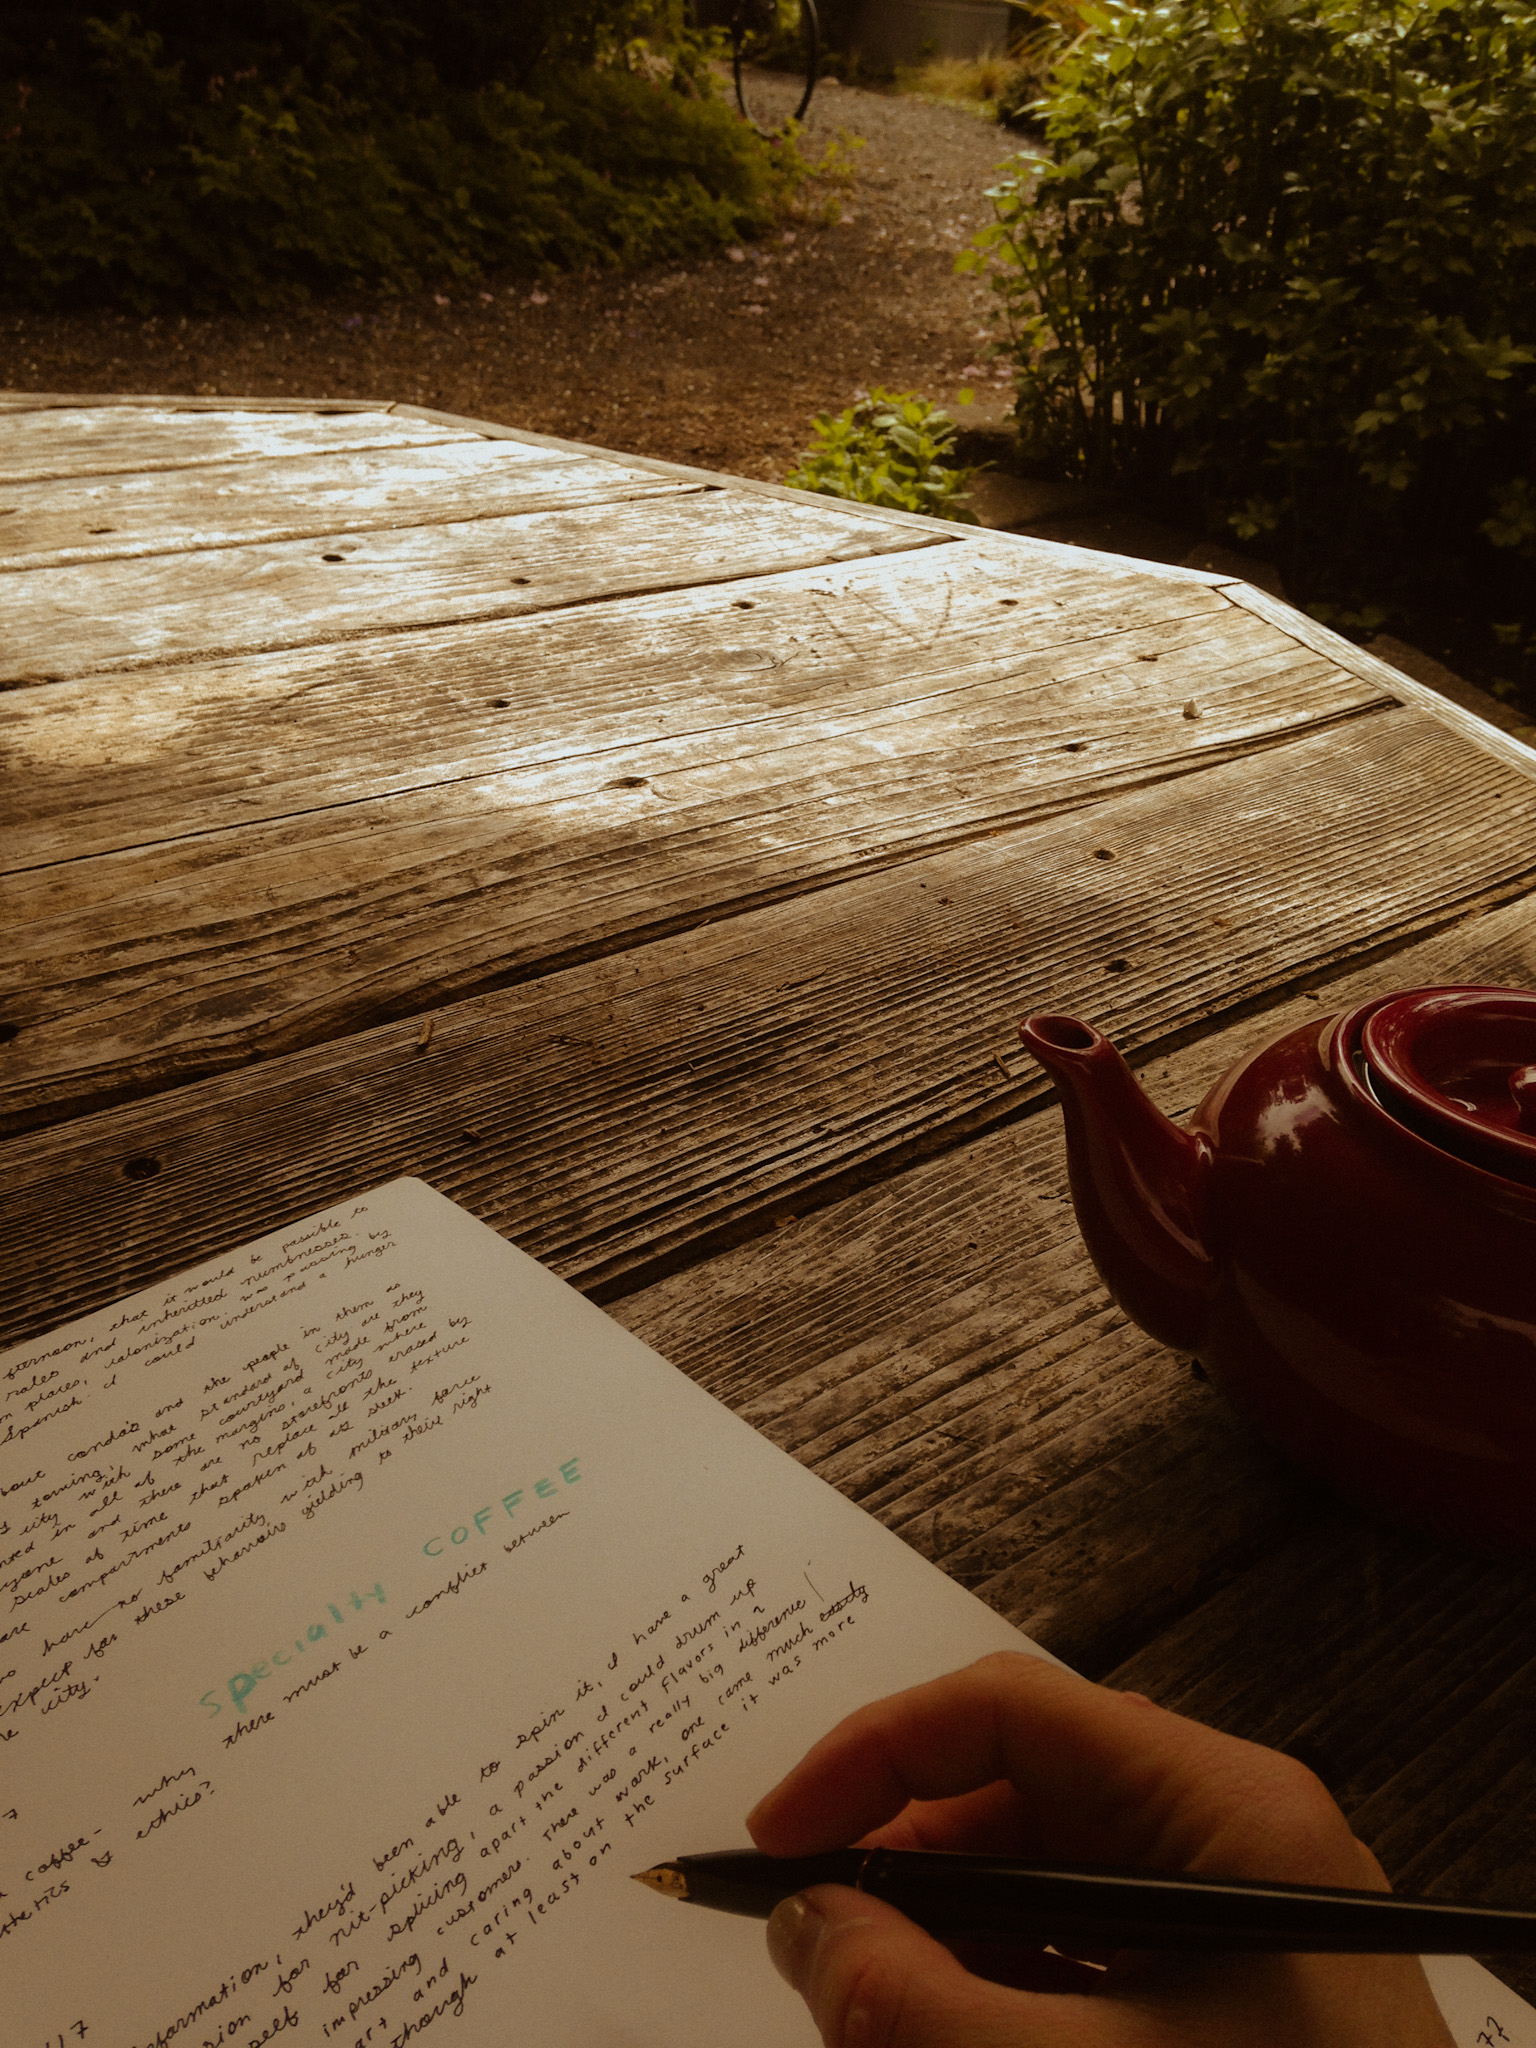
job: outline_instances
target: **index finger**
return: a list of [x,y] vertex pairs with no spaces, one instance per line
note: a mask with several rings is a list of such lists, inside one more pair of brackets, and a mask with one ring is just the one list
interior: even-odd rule
[[1363,1882],[1358,1847],[1333,1800],[1307,1769],[1284,1757],[1092,1683],[1038,1657],[1002,1652],[960,1671],[861,1709],[831,1731],[747,1817],[757,1845],[772,1855],[806,1854],[848,1844],[890,1821],[913,1801],[949,1800],[1003,1779],[1014,1787],[1020,1852],[1055,1861],[1104,1862],[1355,1886]]

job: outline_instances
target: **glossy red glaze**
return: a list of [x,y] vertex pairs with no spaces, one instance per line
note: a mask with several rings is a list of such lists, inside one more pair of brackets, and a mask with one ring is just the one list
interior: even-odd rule
[[1536,1067],[1536,993],[1458,987],[1414,992],[1375,1005],[1361,1027],[1360,1045],[1378,1097],[1389,1111],[1437,1145],[1506,1176],[1536,1186]]
[[1485,1549],[1536,1553],[1536,1176],[1524,1177],[1536,1143],[1523,1119],[1536,1057],[1536,993],[1463,989],[1407,992],[1283,1034],[1223,1077],[1181,1131],[1152,1106],[1108,1040],[1072,1018],[1029,1018],[1020,1035],[1062,1087],[1073,1194],[1086,1243],[1110,1291],[1131,1317],[1165,1342],[1195,1351],[1229,1398],[1300,1462],[1364,1503]]

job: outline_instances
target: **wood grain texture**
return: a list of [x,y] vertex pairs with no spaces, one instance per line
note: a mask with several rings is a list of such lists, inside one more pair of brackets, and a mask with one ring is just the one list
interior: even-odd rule
[[1223,586],[1228,599],[1282,629],[1299,644],[1335,660],[1365,681],[1375,682],[1400,701],[1413,706],[1524,775],[1536,780],[1536,750],[1426,685],[1410,677],[1282,601],[1245,583]]
[[388,447],[403,448],[462,438],[466,429],[403,416],[379,407],[293,410],[242,406],[208,410],[171,402],[8,409],[0,426],[0,504],[6,485],[39,479],[176,469],[259,456]]
[[[402,403],[394,407],[395,415],[436,425],[470,428],[489,437],[507,439],[544,450],[638,464],[655,473],[708,486],[721,486],[790,503],[802,501],[803,493],[780,484],[707,470],[654,457],[636,455],[476,418],[468,418]],[[995,530],[988,535],[991,543],[1006,553],[1066,556],[1101,573],[1113,575],[1132,566],[1140,576],[1176,583],[1195,583],[1224,590],[1238,583],[1232,575],[1147,560],[1130,561],[1127,557]],[[941,537],[955,537],[953,524],[929,515],[842,501],[851,513],[884,524],[895,524]]]
[[[757,787],[802,780],[807,749],[835,745],[864,785],[889,781],[896,762],[927,754],[954,780],[979,763],[977,748],[1007,746],[1018,779],[1037,784],[1113,781],[1147,762],[1203,753],[1337,717],[1381,698],[1198,586],[1153,582],[1127,570],[1108,582],[1061,551],[1017,565],[988,547],[966,544],[465,627],[99,677],[0,696],[0,758],[8,771],[10,811],[0,862],[6,870],[304,814],[340,803],[623,755],[617,772],[639,773],[632,755],[649,749],[643,770],[674,807],[700,800],[660,778],[741,759],[758,761]],[[513,782],[486,799],[498,813],[516,801]],[[1202,716],[1182,716],[1194,696]]]
[[[1212,1018],[1264,1005],[1278,986],[1392,946],[1470,911],[1491,889],[1515,889],[1492,848],[1501,769],[1479,757],[1447,782],[1439,731],[1397,709],[1353,726],[849,882],[436,1012],[425,1048],[419,1019],[338,1041],[5,1149],[13,1273],[29,1290],[51,1285],[65,1243],[102,1260],[99,1300],[127,1288],[118,1253],[142,1233],[141,1254],[185,1265],[221,1218],[226,1239],[249,1234],[274,1200],[298,1215],[405,1171],[494,1203],[494,1222],[564,1272],[607,1286],[773,1211],[793,1210],[848,1173],[882,1174],[903,1157],[1019,1112],[1044,1092],[1044,1077],[1013,1043],[1013,1020],[1037,1006],[1087,1013],[1133,1050],[1205,1032]],[[50,1190],[65,1156],[80,1163],[79,1197],[59,1216]],[[121,1179],[129,1152],[161,1162],[152,1183]],[[1259,834],[1274,849],[1274,869],[1256,867],[1250,849]],[[50,1204],[47,1225],[28,1222],[38,1199]]]
[[0,570],[16,570],[334,534],[362,532],[552,509],[584,503],[675,494],[686,487],[641,469],[469,436],[419,447],[262,458],[170,471],[17,484],[4,488],[7,511],[0,519]]
[[[1155,833],[1163,782],[1227,758],[1237,765],[1226,781],[1168,808],[1199,827],[1204,804],[1251,789],[1261,809],[1284,772],[1253,750],[1362,709],[1291,649],[1229,612],[1234,638],[1203,637],[1193,649],[1211,711],[1192,729],[1179,708],[1191,671],[1170,653],[1153,666],[1110,644],[1054,652],[1033,691],[985,677],[962,699],[940,679],[929,701],[898,694],[819,735],[794,711],[626,748],[584,751],[525,771],[279,818],[258,826],[34,869],[3,886],[13,957],[0,971],[0,1018],[21,1034],[0,1050],[0,1102],[14,1119],[162,1086],[563,965],[908,860],[935,847],[1013,831],[1089,805],[1088,822],[1062,818],[1054,839],[1096,878],[1089,895],[1113,900],[1125,876],[1111,866],[1119,814],[1096,818],[1113,788],[1148,787],[1137,831]],[[1312,746],[1307,765],[1333,754],[1355,833],[1386,830],[1404,747],[1412,778],[1469,775],[1481,801],[1504,774],[1412,720],[1411,729]],[[1508,838],[1477,824],[1451,789],[1457,843],[1483,838],[1456,887],[1504,887],[1515,853]],[[1097,744],[1071,753],[1056,738],[1073,710]],[[1150,630],[1152,645],[1179,639],[1177,624]],[[1273,872],[1261,877],[1267,896],[1284,888]],[[1396,716],[1363,707],[1373,728]],[[1293,823],[1278,859],[1308,827]]]
[[821,499],[787,510],[748,495],[714,490],[506,517],[225,548],[206,553],[34,569],[8,582],[0,638],[0,684],[47,681],[125,664],[176,661],[226,652],[299,647],[319,641],[475,618],[496,618],[654,589],[683,586],[934,544],[927,536],[851,518]]
[[[127,409],[181,414],[199,412],[269,412],[329,415],[351,412],[385,413],[422,428],[441,430],[442,439],[489,438],[534,453],[562,455],[581,461],[608,461],[700,488],[723,488],[792,503],[803,502],[802,495],[775,484],[530,432],[501,424],[394,402],[309,399],[231,399],[167,396],[0,393],[0,411]],[[897,525],[952,538],[954,529],[947,523],[916,514],[849,503],[844,507],[851,515],[878,525]],[[1147,573],[1179,580],[1198,580],[1216,586],[1232,579],[1160,564],[1146,564]],[[1007,536],[1026,547],[1043,545],[1019,537]]]

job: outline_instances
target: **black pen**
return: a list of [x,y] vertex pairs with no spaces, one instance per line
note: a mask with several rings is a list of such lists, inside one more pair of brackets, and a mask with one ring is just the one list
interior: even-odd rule
[[1019,1860],[962,1854],[853,1848],[800,1858],[772,1858],[751,1850],[684,1855],[637,1874],[635,1880],[675,1899],[763,1919],[782,1901],[818,1883],[844,1884],[884,1900],[935,1935],[1042,1945],[1066,1941],[1097,1949],[1268,1952],[1453,1954],[1536,1950],[1536,1911],[1463,1905],[1391,1894],[1214,1877],[1090,1867],[1042,1866]]

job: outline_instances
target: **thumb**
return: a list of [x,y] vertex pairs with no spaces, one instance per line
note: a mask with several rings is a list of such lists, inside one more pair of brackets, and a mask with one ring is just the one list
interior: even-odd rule
[[844,1886],[819,1886],[778,1905],[767,1925],[769,1953],[780,1974],[805,1998],[826,2048],[1018,2048],[1022,2041],[1068,2045],[1089,2039],[1080,1999],[1012,1991],[970,1974],[942,1945],[885,1902]]

